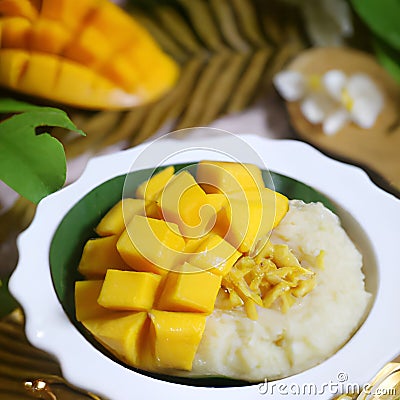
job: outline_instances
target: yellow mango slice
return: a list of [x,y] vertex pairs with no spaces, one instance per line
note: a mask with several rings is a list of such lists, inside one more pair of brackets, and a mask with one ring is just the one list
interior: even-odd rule
[[218,275],[224,276],[228,273],[234,264],[243,254],[236,250],[237,249],[221,237],[214,233],[210,233],[200,242],[198,246],[193,249],[192,254],[187,257],[187,262],[203,270],[207,270]]
[[91,239],[87,241],[84,247],[82,256],[77,270],[84,276],[89,279],[98,278],[104,278],[108,269],[121,269],[125,270],[130,269],[122,259],[116,247],[118,236],[114,235],[101,238]]
[[228,204],[228,200],[226,196],[224,194],[220,193],[211,193],[206,195],[207,201],[207,203],[214,207],[215,211],[218,213],[222,208],[227,206]]
[[29,20],[35,20],[38,16],[38,11],[36,7],[35,9],[34,2],[27,0],[0,0],[0,15],[7,16],[18,16],[23,17]]
[[6,86],[12,88],[16,88],[20,79],[20,78],[29,62],[29,56],[28,52],[16,50],[8,49],[1,49],[0,52],[0,85]]
[[121,9],[121,8],[109,1],[100,1],[90,16],[90,25],[103,32],[105,36],[107,36],[114,47],[119,50],[129,45],[132,39],[137,40],[141,38],[142,36],[147,37],[147,33],[144,29],[125,13]]
[[129,266],[136,271],[151,272],[164,275],[171,269],[175,267],[178,258],[181,254],[185,246],[185,242],[183,238],[179,233],[178,227],[174,224],[161,220],[135,215],[117,242],[117,249],[121,256]]
[[193,238],[200,237],[210,231],[216,219],[216,210],[208,203],[206,194],[197,183],[192,175],[186,171],[181,171],[170,179],[162,192],[158,201],[165,219],[178,225],[180,231],[186,237]]
[[[57,22],[49,19],[41,19],[35,20],[28,34],[28,48],[33,51],[38,51],[48,53],[57,54],[61,53],[64,48],[71,38],[71,33],[65,28]],[[18,48],[23,46],[14,46]]]
[[166,185],[173,175],[175,171],[174,166],[170,166],[165,168],[159,172],[155,174],[149,179],[140,184],[137,188],[135,193],[136,197],[140,199],[144,199],[148,201],[156,201],[161,191]]
[[73,39],[63,51],[63,56],[69,59],[89,67],[94,67],[100,65],[112,55],[113,49],[104,33],[90,26],[83,30],[80,35]]
[[98,304],[97,300],[101,290],[103,284],[103,280],[87,280],[85,281],[77,281],[75,284],[75,299],[76,319],[80,321],[104,315],[111,312]]
[[99,0],[81,0],[77,1],[65,0],[42,0],[40,12],[41,17],[57,21],[68,28],[73,32],[82,23],[87,15],[92,11]]
[[153,310],[149,314],[151,319],[150,334],[155,361],[158,367],[163,368],[172,368],[191,371],[193,360],[205,328],[206,316],[202,314],[173,312]]
[[140,354],[143,341],[143,337],[146,332],[147,312],[115,312],[115,311],[105,316],[83,320],[82,323],[95,337],[102,344],[118,357],[129,364],[135,366],[139,366]]
[[163,284],[163,288],[156,305],[157,309],[169,311],[195,312],[210,313],[214,310],[214,305],[221,283],[222,277],[207,271],[189,272],[184,272],[196,270],[194,266],[185,263],[182,268],[182,272],[169,272]]
[[120,235],[125,229],[128,224],[134,215],[144,215],[146,211],[145,206],[145,202],[140,199],[124,198],[126,199],[121,200],[111,208],[101,220],[95,229],[96,233],[100,236]]
[[222,236],[242,253],[247,253],[256,246],[260,239],[266,240],[268,234],[281,220],[288,210],[288,200],[285,196],[266,188],[258,190],[241,192],[237,192],[229,195],[229,206],[221,210],[217,217],[217,221],[214,228],[215,232]]
[[158,287],[162,276],[146,272],[124,271],[109,269],[106,274],[102,288],[97,301],[103,307],[116,310],[128,310],[141,311],[148,310],[152,308]]
[[261,171],[258,167],[252,164],[216,161],[206,161],[208,160],[199,162],[196,174],[196,181],[202,186],[206,193],[231,193],[250,189],[253,190],[265,187]]
[[163,218],[162,211],[159,205],[156,201],[146,201],[145,209],[145,213],[147,217],[157,219],[161,219]]
[[25,18],[17,16],[15,17],[4,18],[0,19],[2,35],[1,33],[1,48],[28,48],[28,38],[32,25],[30,21]]
[[[47,92],[53,90],[59,69],[59,60],[42,53],[35,53],[30,55],[26,67],[24,68],[24,72],[21,76],[18,83],[18,89],[23,91],[26,93],[34,93],[45,96]],[[47,79],[42,79],[44,75]]]

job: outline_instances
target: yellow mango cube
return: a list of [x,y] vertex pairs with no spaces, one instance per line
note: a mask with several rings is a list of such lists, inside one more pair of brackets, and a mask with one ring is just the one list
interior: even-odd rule
[[95,229],[96,233],[100,236],[119,235],[122,233],[134,215],[145,215],[145,202],[140,199],[124,198],[126,199],[121,200],[111,208],[101,220]]
[[193,360],[204,331],[206,320],[206,316],[202,314],[173,312],[153,310],[149,314],[151,319],[150,332],[150,339],[152,343],[152,348],[156,364],[159,368],[171,368],[190,371],[192,367]]
[[81,259],[77,270],[84,276],[89,279],[104,278],[108,269],[118,269],[129,270],[129,268],[123,260],[118,252],[116,247],[118,238],[117,235],[110,236],[101,238],[91,239],[87,241],[84,247]]
[[106,274],[102,288],[98,298],[98,304],[105,308],[117,310],[128,310],[141,311],[148,310],[152,308],[158,287],[162,276],[151,273],[144,272],[126,271],[115,270],[109,269]]
[[234,264],[242,255],[235,247],[218,235],[214,233],[210,233],[199,244],[187,258],[187,262],[203,270],[207,270],[218,275],[224,276],[228,273]]
[[185,242],[183,238],[179,233],[177,225],[162,220],[135,215],[117,242],[117,248],[120,255],[131,268],[137,271],[150,272],[165,275],[169,270],[174,268],[182,253],[185,246]]
[[59,54],[71,38],[71,33],[64,27],[57,22],[53,20],[43,18],[35,21],[30,30],[28,36],[28,47],[30,50],[44,52],[54,54]]
[[216,219],[216,210],[208,203],[206,194],[197,183],[192,175],[186,171],[182,171],[169,180],[158,200],[165,220],[172,222],[178,225],[180,230],[185,237],[193,238],[197,238],[202,236],[210,230]]
[[54,20],[72,30],[75,30],[85,17],[94,7],[99,0],[78,0],[80,2],[68,0],[42,0],[40,12],[41,16],[42,17]]
[[265,186],[262,176],[261,170],[256,166],[252,164],[239,163],[219,161],[200,161],[197,168],[196,179],[207,193],[229,193],[251,189],[263,188]]
[[151,178],[140,184],[136,190],[136,197],[142,199],[149,201],[153,201],[157,200],[159,194],[164,187],[174,174],[175,170],[173,166],[170,166],[165,168],[159,172],[153,175]]
[[97,299],[100,293],[103,284],[103,280],[88,280],[86,281],[77,281],[75,284],[75,299],[76,319],[79,321],[96,317],[107,314],[110,311],[103,307],[98,304]]
[[215,211],[218,213],[220,210],[228,205],[228,200],[226,196],[224,194],[220,193],[209,193],[211,194],[206,194],[207,202],[209,204],[214,207]]
[[95,338],[114,354],[121,359],[131,365],[138,367],[140,362],[140,354],[146,332],[148,327],[147,320],[147,312],[117,312],[115,311],[105,316],[83,320],[82,324],[93,334]]
[[[222,277],[207,271],[200,271],[190,264],[186,263],[182,267],[182,272],[169,272],[163,283],[163,289],[156,304],[157,309],[168,311],[197,312],[210,313],[213,311],[215,302],[221,283]],[[199,272],[190,272],[195,270]]]
[[229,206],[224,208],[218,215],[214,231],[225,238],[229,243],[243,253],[247,253],[256,246],[260,239],[266,240],[268,234],[273,228],[277,226],[288,210],[288,199],[284,196],[267,188],[231,193],[228,197]]
[[0,15],[7,16],[20,16],[25,18],[29,20],[35,20],[38,16],[38,11],[35,7],[35,2],[28,0],[0,0]]
[[87,26],[78,36],[73,38],[63,51],[63,56],[69,59],[89,67],[96,67],[103,64],[112,54],[113,50],[104,33],[91,26]]
[[19,80],[29,61],[29,53],[25,51],[20,50],[8,49],[0,49],[0,84],[6,86],[10,87],[14,89],[17,87]]
[[13,17],[1,18],[1,48],[27,49],[28,41],[29,34],[32,26],[30,21],[22,17],[17,16]]
[[[30,55],[29,61],[24,71],[19,80],[18,89],[31,94],[35,93],[44,96],[53,90],[59,68],[59,58],[54,58],[47,54],[35,52]],[[46,79],[42,78],[46,75]]]

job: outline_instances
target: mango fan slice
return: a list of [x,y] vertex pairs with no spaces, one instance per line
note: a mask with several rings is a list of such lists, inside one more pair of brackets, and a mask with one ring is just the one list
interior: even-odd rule
[[41,0],[0,0],[0,86],[32,96],[46,99],[58,103],[88,109],[123,109],[143,104],[157,99],[170,89],[175,83],[179,74],[179,68],[175,61],[165,54],[147,31],[119,7],[107,0]]

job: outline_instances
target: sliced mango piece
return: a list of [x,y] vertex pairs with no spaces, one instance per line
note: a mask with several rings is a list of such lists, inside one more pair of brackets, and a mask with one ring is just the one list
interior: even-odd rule
[[28,48],[28,39],[31,29],[32,25],[30,21],[25,18],[16,16],[17,17],[12,17],[4,18],[0,19],[2,35],[1,33],[1,48]]
[[85,281],[77,281],[75,284],[75,299],[76,319],[80,321],[104,315],[111,312],[98,304],[97,299],[100,293],[103,284],[103,280],[87,280]]
[[107,37],[103,32],[96,29],[89,25],[86,29],[81,32],[78,36],[73,39],[63,51],[63,56],[73,61],[89,67],[95,67],[102,64],[108,58],[112,56],[113,48],[107,39]]
[[196,312],[209,313],[213,311],[215,302],[221,283],[222,277],[207,271],[191,272],[184,272],[195,270],[193,266],[185,264],[182,268],[183,272],[169,272],[163,284],[163,289],[156,305],[157,309],[168,311]]
[[85,17],[89,15],[99,1],[100,0],[78,0],[80,2],[68,0],[42,0],[42,3],[40,13],[41,17],[57,21],[68,28],[72,31],[76,30],[81,23],[85,21]]
[[145,206],[145,202],[140,199],[124,198],[126,199],[121,200],[111,208],[101,220],[95,229],[96,233],[100,236],[119,235],[122,233],[134,215],[144,215],[146,211]]
[[124,271],[109,269],[106,274],[102,288],[97,301],[103,307],[116,310],[128,310],[141,311],[148,310],[152,308],[158,287],[162,276],[151,273],[130,271]]
[[130,267],[136,271],[151,272],[164,275],[171,269],[173,269],[185,246],[185,242],[183,238],[179,233],[178,227],[174,224],[161,220],[135,215],[117,242],[117,249],[121,256]]
[[242,253],[247,253],[256,246],[260,239],[266,240],[268,234],[273,228],[277,226],[288,210],[288,199],[284,196],[267,188],[232,193],[228,196],[229,202],[229,206],[221,210],[217,217],[217,221],[214,228],[215,232],[222,236]]
[[29,56],[28,52],[16,50],[8,49],[1,49],[0,52],[0,85],[6,86],[10,88],[16,88],[20,79],[20,78],[29,62]]
[[31,1],[27,0],[0,0],[0,15],[5,16],[20,16],[25,18],[29,20],[35,20],[38,16],[38,10]]
[[87,24],[100,31],[107,37],[110,43],[117,51],[121,50],[144,37],[148,37],[149,35],[146,30],[133,19],[118,6],[111,2],[102,0],[104,1],[97,1],[96,7],[92,11],[87,21]]
[[162,192],[158,201],[165,219],[178,225],[180,230],[185,237],[195,238],[200,237],[210,231],[216,220],[216,210],[208,203],[206,194],[188,171],[181,171],[170,179]]
[[151,319],[150,334],[155,361],[158,367],[163,368],[172,368],[191,371],[193,361],[205,327],[206,315],[195,313],[186,313],[152,310],[149,314]]
[[[18,89],[23,91],[26,93],[34,93],[45,96],[47,92],[53,90],[60,66],[58,59],[42,53],[35,53],[30,55],[23,74],[22,73],[18,83]],[[47,79],[42,79],[44,75]]]
[[33,51],[37,51],[55,54],[60,54],[71,38],[71,33],[65,28],[57,22],[49,19],[42,19],[35,20],[28,34],[27,45],[28,48]]
[[129,364],[135,366],[139,366],[140,353],[143,341],[143,337],[146,332],[147,312],[112,312],[105,316],[83,320],[82,323],[95,337],[102,344],[118,357],[125,361]]
[[176,169],[172,166],[170,166],[165,168],[159,172],[153,175],[147,180],[141,183],[137,188],[135,193],[137,198],[144,199],[147,201],[156,201],[158,198],[160,193],[172,177]]
[[218,275],[224,276],[228,273],[234,264],[242,255],[236,248],[215,233],[210,233],[200,242],[198,246],[193,249],[192,254],[187,257],[187,262],[203,270],[207,270]]
[[231,193],[250,189],[254,190],[265,187],[261,171],[257,166],[251,164],[217,161],[200,161],[197,168],[196,181],[202,186],[206,193]]
[[118,235],[114,235],[101,238],[91,239],[87,241],[84,247],[82,256],[77,270],[84,276],[89,279],[98,278],[104,278],[108,269],[112,268],[117,269],[129,270],[129,268],[123,260],[117,250],[116,246],[118,239]]
[[224,194],[220,193],[209,193],[211,194],[206,194],[207,202],[209,204],[214,207],[215,211],[218,213],[220,210],[228,205],[228,200],[226,196]]

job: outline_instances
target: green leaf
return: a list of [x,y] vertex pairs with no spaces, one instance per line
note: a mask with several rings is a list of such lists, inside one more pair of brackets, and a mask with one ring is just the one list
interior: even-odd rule
[[374,38],[373,43],[375,52],[377,57],[379,61],[382,65],[392,76],[400,85],[400,56],[399,52],[389,46],[378,38]]
[[49,107],[40,107],[10,99],[0,99],[0,112],[5,113],[22,112],[7,119],[0,123],[0,179],[20,194],[36,204],[46,196],[62,187],[66,178],[66,162],[64,150],[62,144],[48,133],[36,134],[36,128],[43,127],[59,127],[74,131],[80,134],[85,135],[73,123],[64,111]]
[[395,49],[400,50],[400,0],[350,0],[355,10],[364,22],[368,25],[371,30],[383,40]]
[[15,299],[12,297],[8,290],[8,288],[7,281],[1,281],[0,279],[0,319],[8,315],[9,314],[19,306]]

